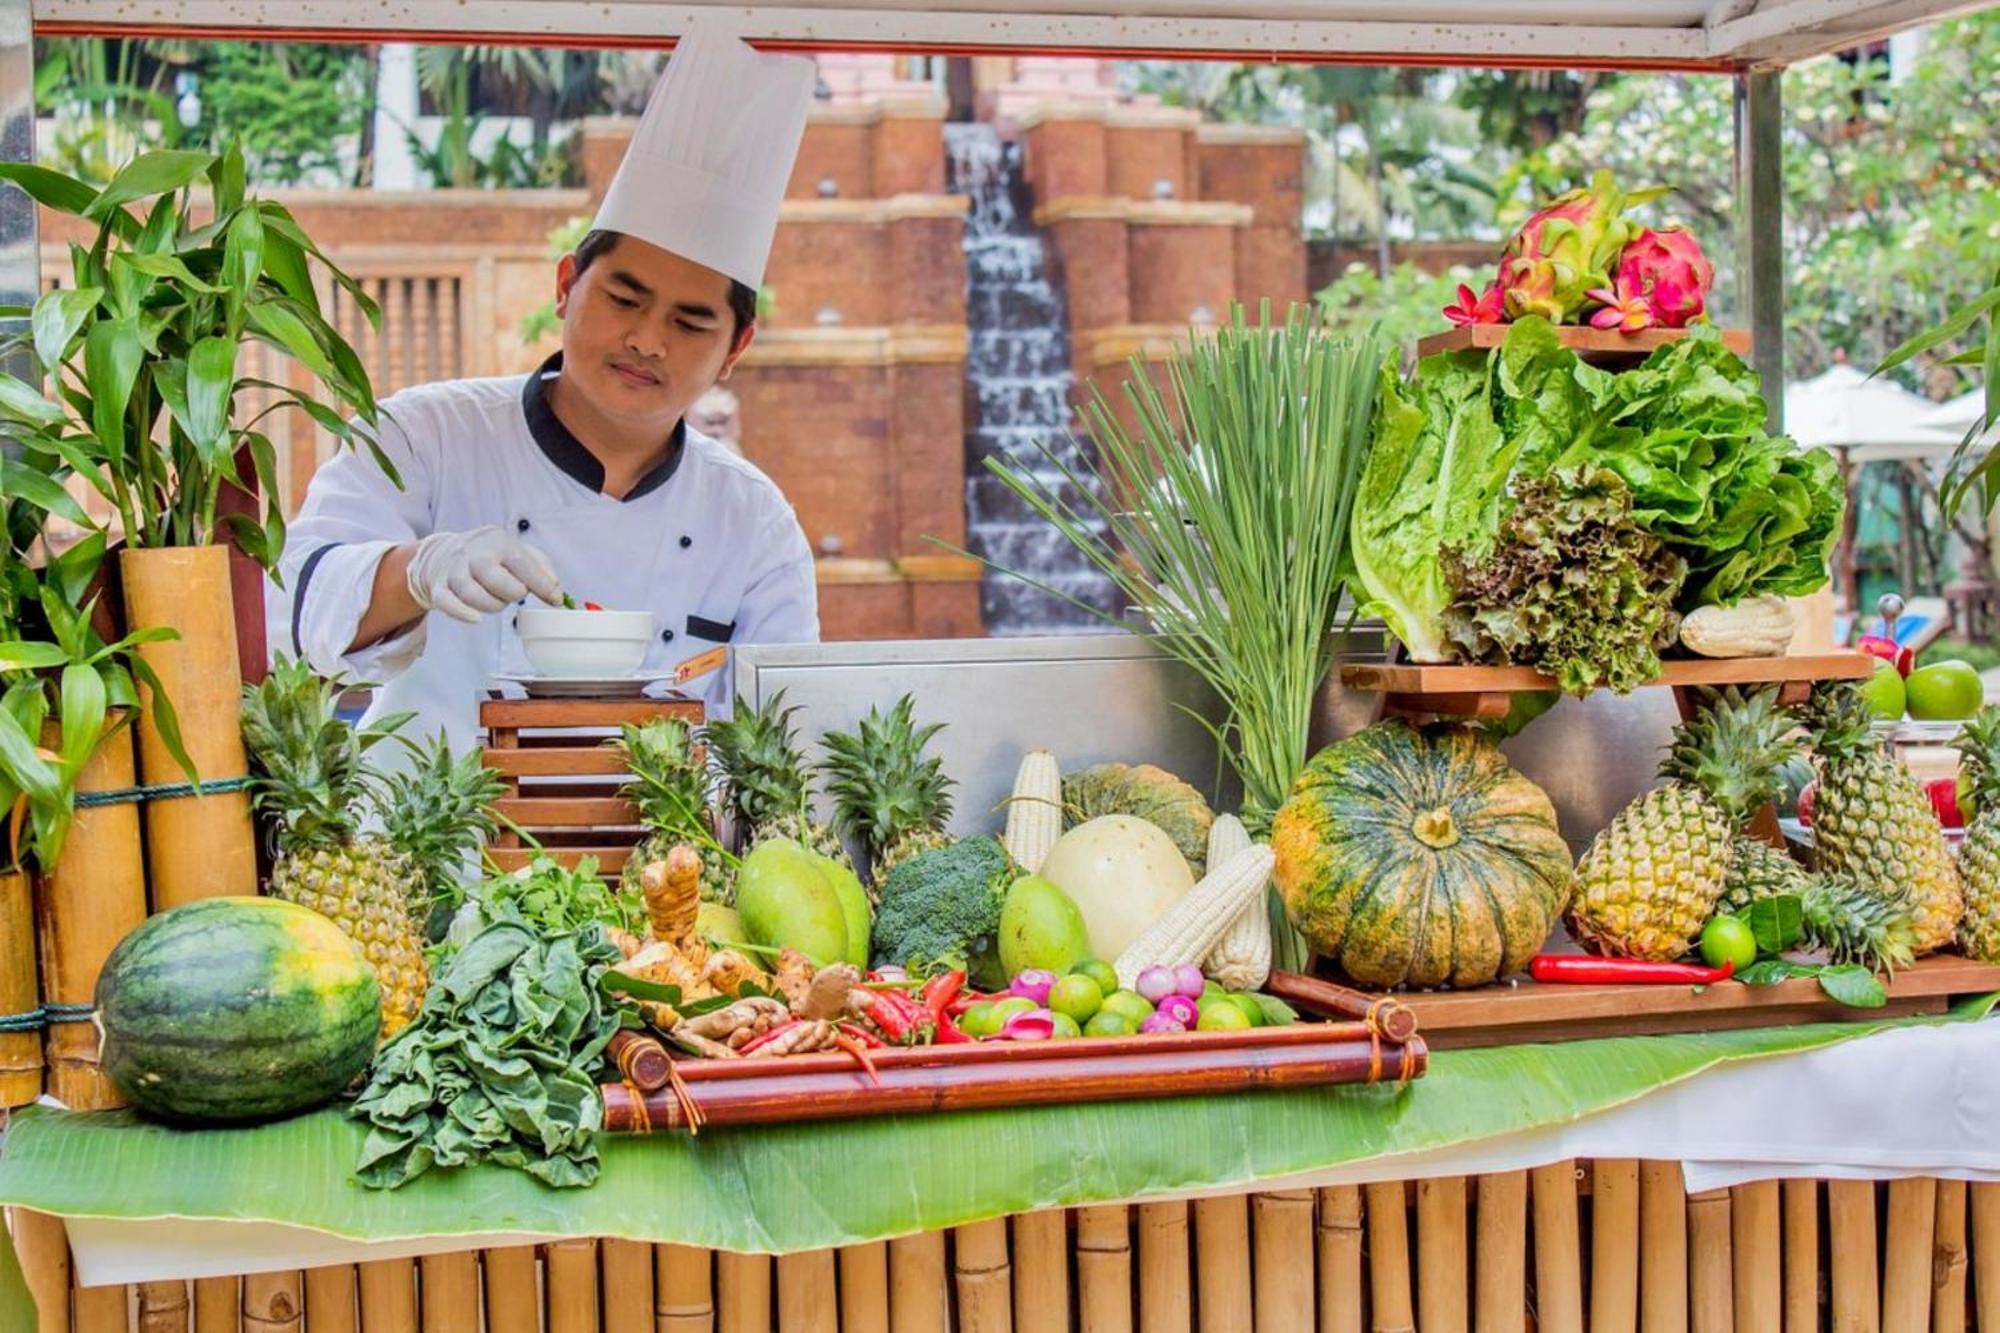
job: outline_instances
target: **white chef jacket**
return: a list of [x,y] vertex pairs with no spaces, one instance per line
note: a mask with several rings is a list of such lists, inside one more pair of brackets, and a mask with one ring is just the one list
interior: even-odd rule
[[[402,635],[348,654],[382,556],[393,547],[435,533],[499,524],[547,554],[566,592],[610,608],[650,610],[657,622],[643,669],[668,677],[676,664],[723,644],[818,641],[819,628],[812,554],[792,508],[776,485],[753,465],[683,423],[667,459],[620,500],[602,494],[603,467],[553,413],[544,384],[560,370],[559,353],[531,375],[441,382],[407,389],[383,400],[379,443],[404,482],[400,490],[364,448],[345,448],[316,471],[279,565],[283,583],[266,585],[269,647],[304,658],[321,674],[377,684],[369,716],[412,709],[419,716],[403,733],[420,738],[444,728],[456,753],[477,745],[476,704],[499,675],[532,675],[509,610],[468,625],[434,611]],[[733,670],[727,663],[684,687],[702,697],[712,715],[728,715]]]

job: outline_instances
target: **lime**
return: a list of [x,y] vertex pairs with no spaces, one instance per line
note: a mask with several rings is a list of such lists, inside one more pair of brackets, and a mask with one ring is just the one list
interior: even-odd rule
[[1236,1006],[1249,1021],[1249,1025],[1254,1027],[1263,1025],[1264,1019],[1263,1009],[1254,996],[1248,993],[1225,993],[1225,999]]
[[1098,984],[1101,994],[1108,995],[1120,989],[1115,969],[1108,963],[1094,958],[1076,964],[1070,970],[1071,974],[1088,976]]
[[1101,1006],[1101,1012],[1114,1013],[1126,1019],[1135,1028],[1154,1012],[1154,1006],[1135,991],[1119,989],[1104,997]]
[[1121,1014],[1107,1010],[1101,1010],[1089,1019],[1083,1026],[1083,1033],[1087,1036],[1130,1036],[1136,1031],[1136,1026]]
[[1906,704],[1906,683],[1892,662],[1876,660],[1873,676],[1859,687],[1862,697],[1867,701],[1876,717],[1883,720],[1900,721],[1904,715]]
[[1061,978],[1052,985],[1047,1005],[1054,1013],[1066,1015],[1078,1023],[1086,1022],[1103,1007],[1104,994],[1097,981],[1088,975],[1074,973]]
[[1756,960],[1758,948],[1755,936],[1750,926],[1739,917],[1724,914],[1713,917],[1703,929],[1700,938],[1700,951],[1704,961],[1709,967],[1721,967],[1727,964],[1737,971],[1741,971]]
[[979,1001],[968,1007],[956,1022],[959,1030],[968,1036],[981,1037],[992,1035],[998,1032],[1002,1021],[997,1011],[998,1007],[994,1001]]
[[1983,704],[1983,686],[1977,671],[1963,660],[1945,660],[1921,667],[1911,672],[1906,682],[1907,706],[1911,717],[1920,720],[1960,720],[1972,718]]
[[1060,1012],[1053,1012],[1051,1037],[1059,1039],[1076,1038],[1082,1036],[1082,1031],[1074,1019],[1068,1015]]
[[1201,1004],[1196,1031],[1226,1031],[1247,1029],[1253,1026],[1252,1021],[1228,996],[1210,998]]

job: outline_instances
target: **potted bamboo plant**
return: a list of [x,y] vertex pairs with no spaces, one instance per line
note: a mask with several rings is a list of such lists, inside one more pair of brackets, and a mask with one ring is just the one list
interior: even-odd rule
[[[282,552],[284,528],[273,443],[257,426],[272,411],[297,408],[342,442],[375,446],[376,403],[363,365],[322,311],[315,273],[345,288],[373,324],[380,313],[359,286],[330,262],[281,205],[247,195],[241,150],[220,154],[162,150],[139,155],[102,189],[35,165],[0,163],[0,179],[11,180],[41,203],[96,225],[90,245],[73,244],[67,284],[43,296],[31,311],[31,352],[45,385],[0,373],[0,421],[21,449],[14,473],[54,479],[66,469],[102,497],[124,542],[118,563],[127,626],[170,628],[173,636],[144,639],[140,654],[139,775],[151,790],[145,809],[152,905],[157,911],[206,895],[256,892],[256,867],[239,724],[239,672],[226,538],[268,571]],[[241,350],[254,339],[302,368],[310,389],[247,375]],[[238,411],[238,396],[252,386],[272,391],[273,403],[251,420]],[[185,750],[173,735],[161,697],[171,698],[184,720]],[[263,503],[232,506],[226,496],[253,496],[261,489]]]

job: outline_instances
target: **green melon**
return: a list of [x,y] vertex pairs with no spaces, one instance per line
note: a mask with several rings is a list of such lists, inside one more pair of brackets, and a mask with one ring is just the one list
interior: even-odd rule
[[308,908],[269,897],[219,897],[194,902],[151,917],[123,939],[103,966],[94,997],[103,1031],[102,1069],[126,1098],[143,1111],[179,1121],[220,1122],[270,1118],[319,1105],[341,1092],[365,1069],[374,1050],[380,1019],[379,987],[361,949],[331,921]]

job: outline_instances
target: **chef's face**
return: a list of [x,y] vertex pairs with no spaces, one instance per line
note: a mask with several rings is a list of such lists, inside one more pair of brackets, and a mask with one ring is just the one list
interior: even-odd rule
[[728,300],[732,281],[725,275],[633,237],[623,235],[579,273],[573,254],[559,261],[556,311],[563,321],[563,379],[599,413],[636,429],[665,433],[717,381],[725,379],[752,339],[754,326],[737,331]]

